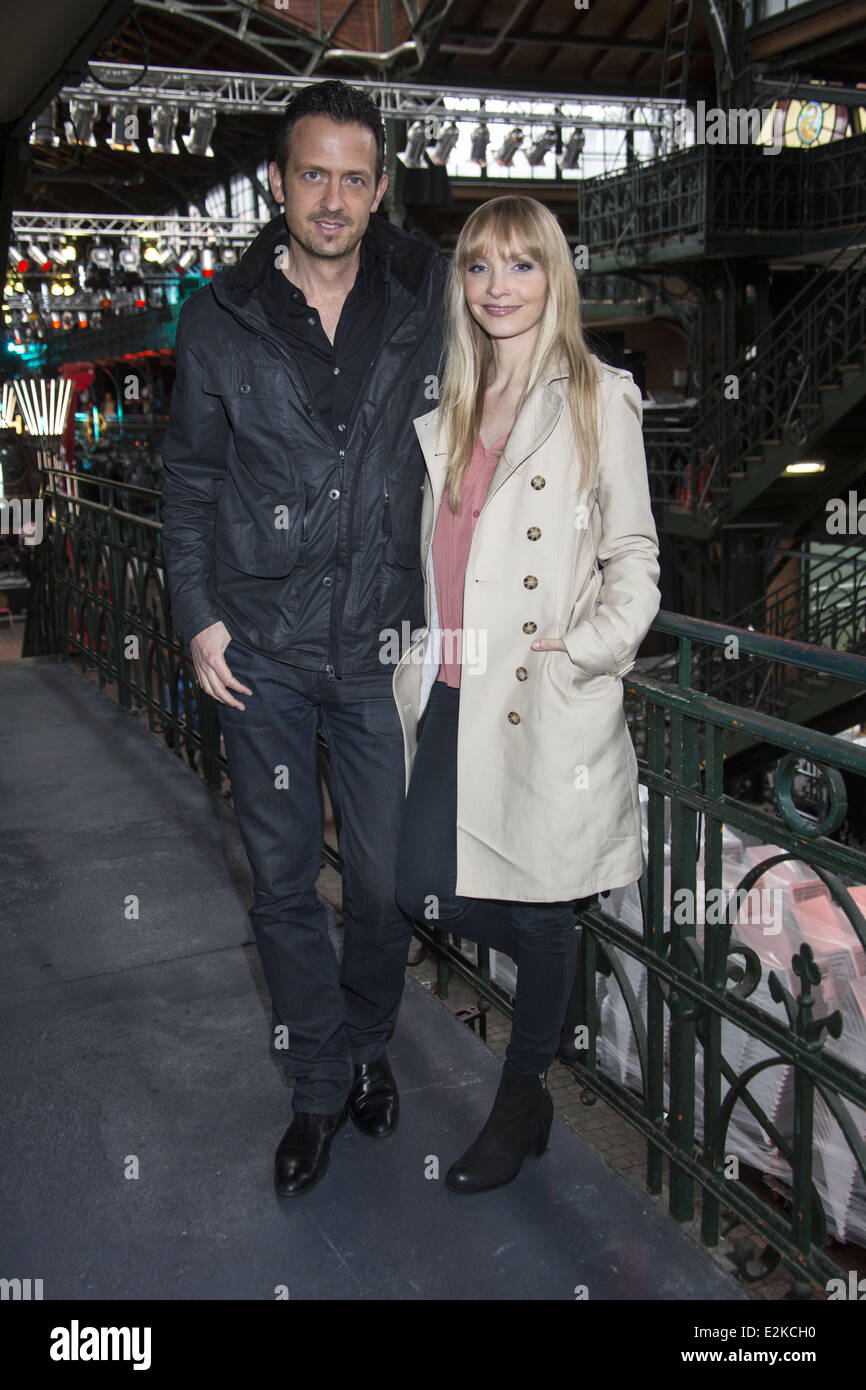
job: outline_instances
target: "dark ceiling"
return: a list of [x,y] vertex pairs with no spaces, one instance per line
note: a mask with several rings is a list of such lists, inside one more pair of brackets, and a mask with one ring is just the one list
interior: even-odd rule
[[[16,187],[14,207],[70,212],[159,213],[198,199],[221,177],[266,157],[269,118],[221,115],[212,142],[216,159],[152,155],[144,143],[138,155],[113,151],[101,137],[96,148],[26,145],[28,125],[61,86],[86,77],[88,58],[148,65],[420,82],[437,86],[481,86],[501,94],[513,90],[641,97],[659,96],[668,10],[666,0],[606,0],[578,10],[572,0],[415,0],[210,0],[39,0],[29,7],[15,3],[15,42],[0,43],[0,118],[9,134],[23,134],[27,178]],[[780,75],[792,71],[849,81],[862,70],[866,47],[856,33],[866,19],[866,0],[828,6],[817,0],[763,26],[756,38],[763,62]],[[715,100],[716,84],[712,47],[697,5],[688,76],[688,99]],[[798,12],[798,46],[792,46],[791,23]],[[106,117],[96,135],[107,135]]]

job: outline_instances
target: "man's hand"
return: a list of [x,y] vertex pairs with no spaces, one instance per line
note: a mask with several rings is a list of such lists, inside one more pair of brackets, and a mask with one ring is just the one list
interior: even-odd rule
[[220,620],[201,631],[190,642],[190,649],[194,664],[197,680],[202,689],[216,700],[241,710],[246,706],[232,697],[226,687],[251,695],[252,691],[233,677],[223,655],[232,638],[225,624]]

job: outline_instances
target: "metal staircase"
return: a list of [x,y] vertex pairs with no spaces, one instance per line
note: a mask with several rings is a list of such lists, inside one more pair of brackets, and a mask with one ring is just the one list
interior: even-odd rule
[[[726,623],[732,632],[748,630],[861,656],[866,655],[866,536],[862,542],[842,542],[821,554],[795,548],[777,550],[778,562],[770,575],[766,594],[731,615]],[[696,646],[692,656],[692,685],[725,703],[744,706],[806,727],[836,734],[866,718],[866,690],[839,676],[769,660],[741,652],[732,659],[721,648]],[[749,736],[730,735],[725,740],[726,767],[730,776],[753,770],[776,756],[769,745],[758,745]],[[676,657],[670,655],[642,668],[641,675],[676,680]],[[778,583],[772,582],[784,565],[794,562],[797,573]]]
[[661,469],[662,475],[653,480],[654,495],[662,501],[661,520],[664,531],[706,537],[741,513],[808,449],[818,444],[866,395],[866,251],[845,246],[800,291],[746,350],[729,366],[724,377],[698,398],[687,440],[677,437],[673,467],[668,467],[655,446],[649,459],[651,472]]

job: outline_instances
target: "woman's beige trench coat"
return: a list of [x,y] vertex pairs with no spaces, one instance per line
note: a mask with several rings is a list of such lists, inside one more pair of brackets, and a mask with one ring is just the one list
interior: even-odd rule
[[[577,452],[566,395],[567,375],[552,374],[531,392],[512,429],[476,524],[465,580],[463,628],[464,634],[457,758],[457,895],[520,901],[562,901],[633,883],[641,875],[641,832],[636,759],[623,710],[622,675],[628,671],[660,605],[657,534],[651,509],[641,426],[642,398],[630,374],[596,360],[599,373],[600,462],[596,482],[576,492]],[[430,544],[444,488],[446,459],[437,409],[414,421],[427,465],[421,524],[421,561],[426,577],[426,630],[404,653],[394,673],[393,688],[404,734],[407,789],[416,747],[417,726],[439,668],[441,642]],[[562,637],[568,651],[532,651],[530,644],[534,637]]]

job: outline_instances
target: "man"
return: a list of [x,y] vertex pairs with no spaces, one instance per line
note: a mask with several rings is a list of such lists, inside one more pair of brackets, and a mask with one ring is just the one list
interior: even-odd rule
[[[163,544],[175,623],[188,644],[199,684],[218,704],[239,828],[251,866],[255,899],[250,915],[273,1005],[276,1046],[294,1083],[293,1118],[275,1154],[275,1186],[282,1196],[308,1192],[326,1172],[331,1139],[347,1113],[371,1137],[394,1132],[399,1093],[384,1050],[398,1013],[412,926],[394,900],[394,858],[405,783],[403,743],[381,631],[404,633],[424,623],[418,551],[424,462],[411,421],[431,408],[441,347],[441,314],[446,262],[434,247],[374,216],[386,189],[383,123],[368,96],[335,80],[309,86],[290,101],[276,131],[269,186],[286,210],[263,229],[234,269],[223,271],[183,306],[176,335],[177,374],[164,450]],[[345,928],[342,971],[329,940],[324,907],[316,893],[322,832],[315,731],[320,714],[329,750],[332,792],[340,816]]]

